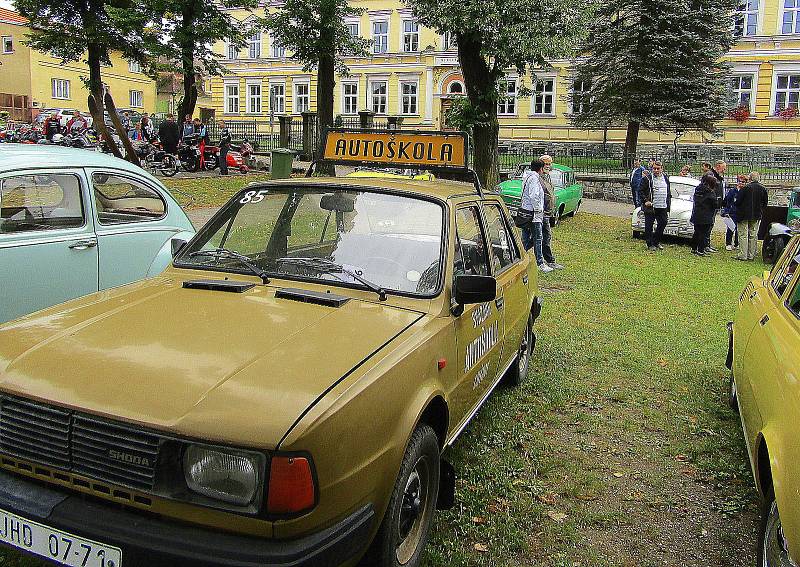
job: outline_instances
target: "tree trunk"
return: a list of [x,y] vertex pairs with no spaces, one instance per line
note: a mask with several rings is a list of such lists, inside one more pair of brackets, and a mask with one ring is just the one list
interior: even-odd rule
[[458,34],[457,40],[460,65],[463,73],[467,96],[471,106],[477,111],[478,121],[473,127],[473,167],[482,185],[488,188],[494,188],[499,182],[498,140],[499,136],[499,124],[497,116],[497,73],[489,67],[488,63],[482,55],[482,38],[477,34],[462,35]]
[[181,49],[181,65],[183,77],[183,98],[178,111],[178,122],[182,122],[186,115],[194,115],[198,94],[196,84],[196,73],[194,63],[194,44],[197,39],[194,33],[196,12],[194,2],[183,2],[181,24],[182,32],[176,35],[182,38]]
[[633,161],[636,157],[640,127],[640,123],[638,121],[631,120],[628,124],[623,155],[623,166],[627,168],[632,167]]
[[99,44],[91,43],[87,47],[87,64],[89,68],[89,85],[90,94],[89,109],[93,119],[93,127],[98,133],[101,139],[105,140],[108,147],[115,156],[119,158],[123,157],[121,152],[115,141],[106,128],[104,113],[105,108],[104,103],[104,89],[101,76],[101,60],[103,49]]
[[141,164],[139,158],[126,131],[125,131],[118,114],[111,94],[106,92],[104,101],[113,124],[116,130],[121,133],[120,138],[125,149],[125,159],[129,162],[141,167]]
[[[317,123],[318,129],[314,159],[320,159],[323,153],[322,138],[325,129],[333,126],[334,118],[335,61],[334,56],[334,49],[320,54],[317,73]],[[320,12],[321,27],[320,34],[320,44],[335,46],[335,31],[337,24],[336,3],[330,0],[322,0]],[[334,174],[333,168],[323,166],[319,172],[330,175]]]

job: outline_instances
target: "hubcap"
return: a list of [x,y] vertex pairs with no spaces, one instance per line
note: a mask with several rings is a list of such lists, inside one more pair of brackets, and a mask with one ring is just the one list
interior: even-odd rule
[[430,469],[425,457],[421,457],[417,462],[407,480],[403,493],[397,519],[397,542],[396,555],[398,562],[402,565],[407,563],[412,559],[418,548],[423,534],[423,526],[429,507],[428,497],[429,491]]
[[797,567],[797,564],[790,558],[776,503],[773,501],[770,508],[764,535],[764,540],[762,562],[762,567]]

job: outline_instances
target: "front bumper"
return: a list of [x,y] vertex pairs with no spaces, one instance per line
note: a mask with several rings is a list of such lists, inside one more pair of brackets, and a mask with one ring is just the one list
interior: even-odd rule
[[143,566],[242,567],[271,566],[300,567],[335,566],[353,558],[365,549],[375,517],[373,506],[367,505],[336,525],[300,539],[281,541],[218,532],[180,524],[114,507],[44,486],[0,471],[0,508],[29,520],[122,549],[122,567]]

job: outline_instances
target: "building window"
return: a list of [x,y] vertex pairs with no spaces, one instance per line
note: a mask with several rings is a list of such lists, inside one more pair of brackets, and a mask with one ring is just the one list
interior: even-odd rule
[[405,115],[414,115],[418,114],[418,81],[404,81],[400,83],[401,91],[401,113]]
[[239,84],[227,84],[225,87],[225,113],[230,114],[239,114]]
[[498,115],[515,115],[517,110],[517,83],[516,79],[502,80],[499,85],[500,91],[500,96],[498,100]]
[[800,33],[800,0],[783,0],[782,33],[785,34],[789,34]]
[[261,32],[257,31],[249,40],[249,59],[257,59],[261,57]]
[[129,61],[128,64],[129,72],[134,73],[141,73],[141,66],[139,62],[135,61]]
[[139,108],[143,107],[143,91],[133,90],[129,90],[129,102],[131,107],[135,108]]
[[388,89],[388,83],[385,81],[376,81],[371,83],[370,82],[371,104],[371,109],[376,114],[384,115],[387,114],[387,109],[388,99],[387,95]]
[[731,90],[732,102],[734,107],[743,107],[748,108],[752,113],[754,109],[753,101],[754,103],[753,90],[754,84],[753,75],[748,74],[744,75],[733,75],[731,78]]
[[343,114],[350,115],[354,115],[358,113],[358,83],[343,83]]
[[285,58],[286,54],[285,47],[282,46],[277,40],[273,38],[271,46],[271,56],[274,58]]
[[308,112],[310,109],[310,85],[307,83],[296,83],[294,86],[294,112],[297,113]]
[[227,48],[227,58],[231,60],[234,60],[238,58],[239,51],[236,45],[232,44],[233,43],[228,43]]
[[533,107],[533,115],[554,115],[554,89],[555,79],[550,79],[544,79],[536,81],[534,86]]
[[462,82],[458,81],[454,81],[449,84],[448,89],[448,94],[455,95],[464,95],[464,86]]
[[262,111],[262,89],[261,84],[252,83],[247,85],[247,112],[253,114],[260,114]]
[[360,27],[358,22],[351,22],[346,24],[346,27],[351,37],[356,38],[360,38]]
[[388,31],[389,25],[388,21],[377,21],[372,23],[373,39],[373,53],[378,54],[388,53]]
[[577,79],[573,81],[572,87],[571,110],[572,114],[581,114],[589,110],[591,84],[588,80]]
[[737,8],[734,17],[734,36],[737,37],[757,35],[758,31],[759,0],[739,0]]
[[457,45],[455,35],[448,31],[441,36],[442,40],[442,50],[447,50],[456,49]]
[[419,50],[419,26],[417,22],[413,20],[403,20],[403,52],[415,52]]
[[800,109],[800,72],[793,74],[781,74],[777,76],[776,89],[775,115],[788,108]]
[[2,49],[4,54],[8,54],[13,53],[14,49],[13,48],[13,36],[2,36]]
[[270,112],[274,114],[285,114],[285,85],[281,83],[282,84],[274,84],[270,85]]
[[70,99],[70,81],[62,79],[52,79],[52,98],[57,99]]

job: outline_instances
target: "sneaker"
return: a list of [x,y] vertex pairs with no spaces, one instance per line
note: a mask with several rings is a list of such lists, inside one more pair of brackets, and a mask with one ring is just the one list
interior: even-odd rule
[[663,250],[665,249],[663,245],[659,244],[656,246],[658,250]]
[[695,250],[692,250],[691,253],[696,256],[705,257],[709,255],[704,252],[699,251]]
[[704,250],[704,252],[709,253],[714,253],[718,252],[718,250],[710,246]]
[[647,249],[648,251],[653,252],[658,251],[658,248],[655,246],[649,246]]
[[549,262],[548,264],[551,269],[556,270],[562,270],[566,267],[556,262]]
[[540,271],[544,273],[548,273],[554,271],[554,269],[547,264],[543,263],[538,265],[538,267]]
[[735,248],[731,245],[726,245],[726,250],[729,251],[733,251],[734,249]]

